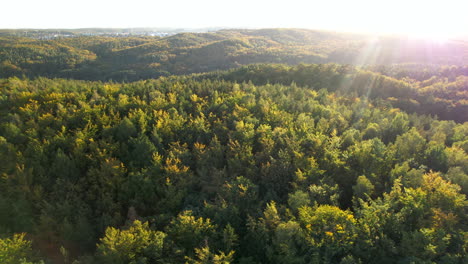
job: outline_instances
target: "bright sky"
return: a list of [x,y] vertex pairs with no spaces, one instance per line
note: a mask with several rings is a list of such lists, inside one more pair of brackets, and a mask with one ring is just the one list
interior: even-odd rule
[[0,28],[78,28],[101,27],[126,28],[131,27],[161,27],[190,28],[213,27],[259,28],[284,27],[323,29],[342,31],[385,33],[403,33],[424,36],[441,36],[468,35],[468,0],[300,0],[234,0],[230,1],[216,0],[1,0],[2,13],[0,17]]

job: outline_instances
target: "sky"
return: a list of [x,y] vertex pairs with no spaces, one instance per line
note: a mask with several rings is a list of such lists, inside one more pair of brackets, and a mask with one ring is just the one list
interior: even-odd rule
[[80,28],[101,27],[110,28],[149,27],[192,28],[215,27],[246,28],[304,28],[354,32],[379,33],[396,33],[426,36],[443,36],[468,35],[468,0],[320,0],[287,0],[283,1],[269,0],[237,0],[233,1],[215,0],[132,0],[128,1],[120,0],[1,0],[2,12],[0,19],[0,28]]

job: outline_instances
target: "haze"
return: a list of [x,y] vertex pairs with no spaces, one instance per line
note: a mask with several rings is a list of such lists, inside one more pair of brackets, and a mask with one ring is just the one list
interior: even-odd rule
[[117,28],[144,27],[198,28],[205,27],[262,28],[282,27],[287,28],[305,28],[355,32],[386,33],[399,33],[419,36],[439,38],[466,35],[468,26],[468,17],[465,12],[468,8],[468,2],[460,0],[437,1],[433,0],[403,0],[385,1],[365,0],[349,1],[345,0],[315,1],[292,0],[288,1],[256,1],[248,0],[228,1],[210,0],[188,1],[181,0],[165,1],[135,0],[131,1],[113,0],[83,0],[79,1],[47,0],[42,1],[17,0],[1,3],[4,11],[0,19],[0,28],[74,28],[107,27]]

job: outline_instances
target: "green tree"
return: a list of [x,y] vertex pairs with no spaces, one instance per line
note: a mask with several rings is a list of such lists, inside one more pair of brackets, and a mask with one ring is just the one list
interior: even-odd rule
[[324,260],[325,261],[335,261],[340,259],[350,253],[356,241],[357,235],[357,224],[356,220],[351,212],[342,210],[337,207],[328,205],[323,205],[315,208],[307,207],[302,207],[299,211],[299,219],[306,233],[308,243],[312,246],[317,248],[319,253]]
[[128,229],[121,230],[111,227],[107,228],[104,236],[97,245],[97,258],[100,263],[115,263],[119,264],[134,263],[162,263],[166,262],[162,258],[162,253],[164,242],[166,235],[162,232],[158,231],[154,231],[150,229],[147,222],[143,223],[136,219]]
[[36,262],[37,258],[35,257],[31,247],[31,241],[25,240],[25,233],[15,234],[10,238],[0,239],[0,262],[6,264],[33,264],[37,263],[38,264],[44,262],[40,261]]
[[356,185],[353,186],[353,191],[356,198],[365,199],[367,199],[371,197],[374,191],[374,187],[372,183],[368,180],[366,176],[362,175],[360,176],[359,176],[357,180]]
[[206,219],[202,217],[198,217],[194,216],[192,211],[184,211],[171,221],[171,223],[166,227],[166,232],[176,248],[183,250],[185,256],[191,257],[194,256],[195,249],[201,247],[211,244],[214,246],[216,241],[216,230],[217,226],[211,222],[211,219]]
[[198,248],[195,249],[196,256],[196,260],[189,257],[186,257],[187,261],[186,263],[191,264],[228,264],[232,263],[233,259],[234,251],[230,251],[227,255],[223,252],[218,253],[220,254],[215,254],[211,252],[209,247],[207,245],[206,247]]

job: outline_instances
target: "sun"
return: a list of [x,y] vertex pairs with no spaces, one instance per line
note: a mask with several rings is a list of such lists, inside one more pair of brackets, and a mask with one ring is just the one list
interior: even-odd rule
[[454,38],[462,33],[464,29],[459,28],[457,24],[455,24],[449,19],[432,19],[427,15],[421,15],[418,19],[413,17],[412,21],[405,21],[398,25],[398,30],[403,34],[407,35],[411,39],[422,39],[429,40],[433,42],[444,43],[453,38]]
[[349,15],[341,14],[334,17],[335,23],[340,26],[346,27],[351,31],[361,31],[365,33],[401,35],[405,35],[411,38],[431,40],[437,42],[445,42],[451,39],[459,36],[468,35],[468,16],[465,14],[468,9],[468,1],[458,0],[410,0],[377,1],[365,0],[356,0],[360,8],[350,7]]
[[431,0],[425,1],[408,1],[408,3],[399,6],[402,10],[399,12],[394,13],[393,19],[386,20],[390,29],[394,25],[394,31],[404,34],[411,38],[416,38],[430,40],[437,42],[445,42],[454,37],[468,33],[468,18],[465,13],[468,8],[468,2],[445,0],[447,1]]

